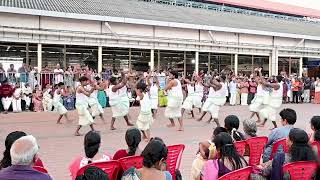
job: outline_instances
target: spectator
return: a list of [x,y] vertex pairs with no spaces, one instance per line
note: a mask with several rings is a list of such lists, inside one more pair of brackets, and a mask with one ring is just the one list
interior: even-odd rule
[[12,96],[14,92],[14,88],[9,84],[8,83],[7,79],[5,79],[2,83],[0,87],[0,95],[2,104],[4,109],[4,113],[7,114],[10,106],[11,106],[12,100]]
[[232,106],[236,105],[236,100],[238,91],[237,87],[236,78],[234,77],[232,77],[232,80],[229,84],[230,95],[230,99],[229,102],[230,100],[230,105]]
[[225,128],[227,131],[231,136],[234,141],[240,141],[245,139],[242,133],[238,132],[239,124],[240,126],[240,121],[238,117],[234,115],[230,115],[226,117],[224,121],[225,125]]
[[147,179],[168,180],[172,180],[172,178],[171,174],[167,171],[162,171],[161,169],[167,158],[168,150],[165,144],[162,142],[158,140],[151,140],[147,145],[143,151],[141,155],[143,158],[143,167],[140,169],[131,168],[124,173],[122,179],[126,180],[132,178],[132,176],[137,177],[140,179]]
[[241,101],[241,105],[249,105],[247,104],[248,100],[248,94],[249,86],[248,79],[245,77],[240,84]]
[[109,178],[108,174],[107,174],[101,169],[97,167],[91,166],[93,167],[88,167],[85,171],[83,175],[79,176],[76,177],[76,180],[109,180]]
[[12,106],[13,112],[18,113],[18,112],[22,112],[21,102],[22,92],[22,88],[21,88],[19,83],[16,83],[14,91],[12,97]]
[[38,84],[35,88],[32,99],[33,105],[33,110],[34,112],[38,112],[43,111],[43,105],[42,103],[43,99],[43,95],[41,89],[40,91]]
[[[269,161],[259,166],[262,170],[262,175],[264,176],[271,177],[269,178],[273,180],[284,179],[290,179],[290,175],[286,173],[284,173],[282,169],[283,165],[284,165],[291,162],[304,161],[317,161],[317,160],[316,156],[311,147],[309,144],[309,140],[308,135],[304,130],[296,128],[294,128],[290,130],[287,140],[287,144],[289,148],[289,152],[287,153],[282,152],[278,152],[275,157],[272,161]],[[311,179],[315,179],[316,178],[311,178]],[[314,176],[315,177],[315,173]]]
[[11,166],[0,171],[0,179],[3,180],[10,180],[14,179],[21,180],[51,180],[51,177],[47,174],[45,174],[34,169],[32,167],[35,162],[38,153],[39,147],[36,140],[33,136],[29,135],[28,136],[24,136],[16,140],[12,145],[10,152],[12,164]]
[[34,67],[29,70],[31,70],[28,75],[28,83],[29,83],[31,88],[34,89],[39,82],[38,83],[37,76],[37,69],[38,68]]
[[295,78],[294,82],[292,84],[293,100],[293,103],[299,103],[299,95],[300,83],[298,79],[299,78]]
[[5,71],[3,67],[2,63],[0,63],[0,82],[1,84],[3,80],[4,81],[6,78]]
[[70,65],[66,70],[64,76],[65,74],[64,80],[65,86],[69,86],[73,88],[74,86],[74,81],[73,83],[74,75],[74,74]]
[[29,83],[25,83],[25,84],[22,88],[22,100],[24,100],[26,104],[26,110],[29,110],[31,104],[32,94],[32,90]]
[[24,63],[23,63],[21,67],[18,69],[18,73],[20,74],[20,81],[22,84],[23,87],[24,85],[24,84],[28,82],[28,74],[29,70],[27,65]]
[[54,74],[51,73],[53,72],[49,69],[48,65],[45,65],[43,69],[42,68],[41,77],[41,82],[40,82],[42,87],[44,87],[48,84],[50,84],[51,85],[54,81],[53,82]]
[[256,132],[257,134],[257,125],[255,121],[251,119],[247,119],[243,121],[243,128],[244,134],[244,138],[247,139],[254,137],[258,136],[257,135]]
[[108,161],[111,160],[110,156],[107,155],[103,153],[99,153],[98,154],[101,143],[101,138],[100,134],[94,131],[91,131],[87,133],[84,138],[84,146],[85,156],[82,156],[78,157],[73,161],[69,167],[70,172],[73,180],[74,178],[75,180],[78,170],[81,168],[91,163],[98,162]]
[[14,68],[14,64],[10,64],[10,66],[8,70],[7,71],[8,77],[8,81],[11,83],[15,83],[16,81],[16,74],[17,72]]
[[239,155],[237,151],[235,146],[234,146],[232,138],[228,133],[223,132],[219,134],[214,138],[214,144],[210,147],[210,151],[215,151],[215,154],[219,154],[219,158],[212,160],[208,160],[205,164],[203,170],[203,180],[208,180],[215,179],[235,170],[243,168],[247,166],[247,163],[243,157]]
[[0,170],[4,168],[6,168],[12,165],[11,163],[11,159],[10,150],[12,145],[15,141],[21,137],[28,135],[24,132],[20,131],[15,131],[8,134],[5,140],[5,151],[3,153],[3,158],[0,163]]
[[59,83],[64,81],[64,73],[63,69],[61,69],[59,62],[56,66],[56,68],[54,70],[54,84],[59,84]]
[[304,79],[304,84],[303,99],[304,101],[302,102],[306,103],[310,103],[310,93],[311,85],[311,81],[309,77],[308,77]]
[[310,139],[311,143],[313,141],[319,141],[320,143],[320,116],[314,116],[311,118],[310,125],[311,123],[311,128],[313,131],[313,135],[311,137],[311,141]]
[[257,91],[257,82],[255,82],[255,78],[251,78],[251,81],[249,83],[249,89],[248,100],[248,104],[251,104],[251,102],[254,98]]
[[316,104],[320,104],[320,78],[318,77],[317,76],[315,83],[314,84],[315,88],[315,92],[314,103]]
[[[296,122],[297,117],[296,113],[293,109],[287,108],[285,109],[284,109],[279,113],[281,118],[282,127],[277,128],[273,129],[271,133],[268,137],[268,142],[267,142],[265,150],[263,154],[263,162],[267,162],[269,159],[271,154],[272,148],[274,143],[279,140],[288,136],[289,132],[293,127]],[[282,149],[279,150],[282,151]]]
[[140,131],[136,128],[131,128],[126,131],[125,138],[128,148],[129,149],[123,149],[119,150],[114,154],[113,159],[113,160],[117,160],[122,158],[125,157],[129,156],[140,155],[141,153],[141,149],[140,151],[139,145],[141,141],[141,135]]

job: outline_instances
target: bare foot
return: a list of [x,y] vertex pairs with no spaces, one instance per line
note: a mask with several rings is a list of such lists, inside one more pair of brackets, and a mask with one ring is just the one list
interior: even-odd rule
[[258,127],[264,127],[264,124],[260,124],[258,125],[256,126]]
[[167,124],[167,127],[170,128],[175,127],[175,124]]
[[73,135],[77,136],[81,136],[83,135],[78,132],[77,132]]
[[133,124],[129,122],[128,124],[127,122],[127,126],[134,126],[134,124]]
[[197,119],[195,120],[199,122],[203,120],[199,118],[200,119]]
[[257,120],[256,123],[261,123],[261,120]]
[[211,120],[206,121],[207,124],[210,124],[211,122]]
[[182,127],[178,127],[180,128],[176,131],[184,131],[184,128]]
[[116,128],[115,127],[111,127],[110,130],[116,130]]

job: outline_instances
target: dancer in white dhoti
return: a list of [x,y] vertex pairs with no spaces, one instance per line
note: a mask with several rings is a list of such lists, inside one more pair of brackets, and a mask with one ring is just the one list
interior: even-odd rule
[[153,122],[153,118],[151,110],[151,101],[147,92],[147,86],[144,82],[140,81],[136,86],[136,93],[139,98],[140,104],[140,111],[136,124],[137,128],[141,131],[143,135],[143,139],[148,142],[150,139],[150,134],[151,126]]
[[31,103],[32,95],[32,90],[29,84],[30,83],[25,83],[24,87],[22,89],[22,99],[25,101],[26,105],[26,110],[30,110],[29,109]]
[[43,94],[43,98],[42,102],[43,108],[45,112],[52,111],[53,103],[52,96],[51,94],[52,88],[50,84],[47,84]]
[[104,90],[104,88],[100,87],[101,86],[97,83],[100,81],[100,78],[98,77],[96,77],[96,81],[98,82],[91,85],[89,85],[86,87],[88,91],[92,91],[90,90],[93,89],[93,91],[90,96],[88,101],[91,111],[92,117],[94,118],[98,116],[100,116],[100,117],[104,124],[105,122],[105,120],[103,116],[104,111],[98,100],[98,91],[100,90]]
[[87,126],[88,124],[91,128],[93,132],[94,130],[93,124],[94,122],[93,118],[91,115],[89,111],[89,105],[88,101],[91,94],[94,90],[93,87],[91,90],[87,90],[85,87],[89,84],[89,80],[87,77],[83,76],[79,78],[80,84],[81,85],[76,88],[76,103],[75,105],[78,113],[79,119],[79,124],[76,130],[75,135],[76,136],[80,136],[79,130],[80,130],[82,126]]
[[20,87],[20,83],[16,83],[15,88],[13,95],[12,102],[12,106],[13,112],[17,113],[18,112],[22,112],[21,104],[22,92],[22,88]]
[[122,74],[121,82],[119,82],[117,77],[112,77],[110,78],[109,95],[109,103],[111,107],[112,113],[112,117],[110,129],[115,130],[114,124],[116,119],[123,116],[128,126],[133,126],[133,124],[129,121],[128,117],[129,109],[129,100],[128,95],[126,98],[124,94],[128,94],[127,93],[122,91],[125,91],[120,89],[127,89],[123,87],[126,86],[127,80],[126,76],[122,71],[121,76]]
[[68,122],[70,122],[68,118],[67,113],[68,112],[67,110],[62,103],[63,101],[61,97],[61,91],[64,87],[64,83],[60,82],[58,85],[58,88],[55,90],[53,100],[54,112],[57,112],[59,115],[59,117],[57,121],[57,124],[62,124],[61,121],[62,117],[64,116]]
[[203,80],[202,81],[201,77],[197,76],[193,78],[195,78],[195,95],[193,101],[193,103],[194,107],[199,109],[199,113],[201,112],[201,108],[203,103],[202,102],[203,97],[204,93],[204,89]]
[[276,78],[272,77],[269,81],[270,82],[262,81],[262,83],[264,86],[272,88],[272,90],[270,94],[270,98],[268,104],[262,109],[259,112],[260,115],[263,120],[262,124],[258,126],[262,127],[264,126],[267,120],[271,120],[275,129],[277,126],[276,121],[277,111],[281,106],[282,105],[283,91],[283,86],[282,81],[283,77],[281,76],[277,76]]
[[151,77],[149,73],[148,79],[147,77],[147,82],[149,87],[149,91],[151,104],[151,109],[153,116],[154,119],[156,116],[157,111],[159,102],[159,94],[158,96],[159,90],[160,89],[159,82],[157,76],[155,76]]
[[184,115],[185,110],[187,110],[191,112],[192,118],[194,118],[194,114],[193,110],[194,104],[194,100],[196,95],[195,92],[195,82],[191,81],[193,80],[189,78],[191,77],[182,78],[182,79],[186,84],[182,86],[185,87],[186,85],[187,89],[187,96],[183,102],[182,107],[182,120]]

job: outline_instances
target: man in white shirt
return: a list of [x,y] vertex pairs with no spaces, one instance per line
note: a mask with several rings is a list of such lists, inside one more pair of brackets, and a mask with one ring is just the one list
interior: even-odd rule
[[237,78],[233,77],[231,82],[229,84],[230,95],[230,99],[229,102],[230,100],[230,105],[234,106],[235,104],[236,106],[236,102],[237,90],[238,92],[237,88],[237,84],[236,79]]
[[59,63],[56,65],[56,69],[54,69],[54,80],[55,84],[57,84],[61,82],[63,82],[63,76],[64,72],[63,69],[60,68],[60,64]]
[[32,94],[32,90],[29,84],[30,83],[26,83],[22,88],[22,99],[25,101],[26,105],[26,110],[30,110],[29,109],[31,102]]

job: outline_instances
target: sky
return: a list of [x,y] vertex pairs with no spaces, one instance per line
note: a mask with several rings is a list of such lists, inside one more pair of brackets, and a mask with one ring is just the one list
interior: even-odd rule
[[267,0],[270,1],[282,3],[298,6],[303,7],[315,9],[320,10],[320,0]]

